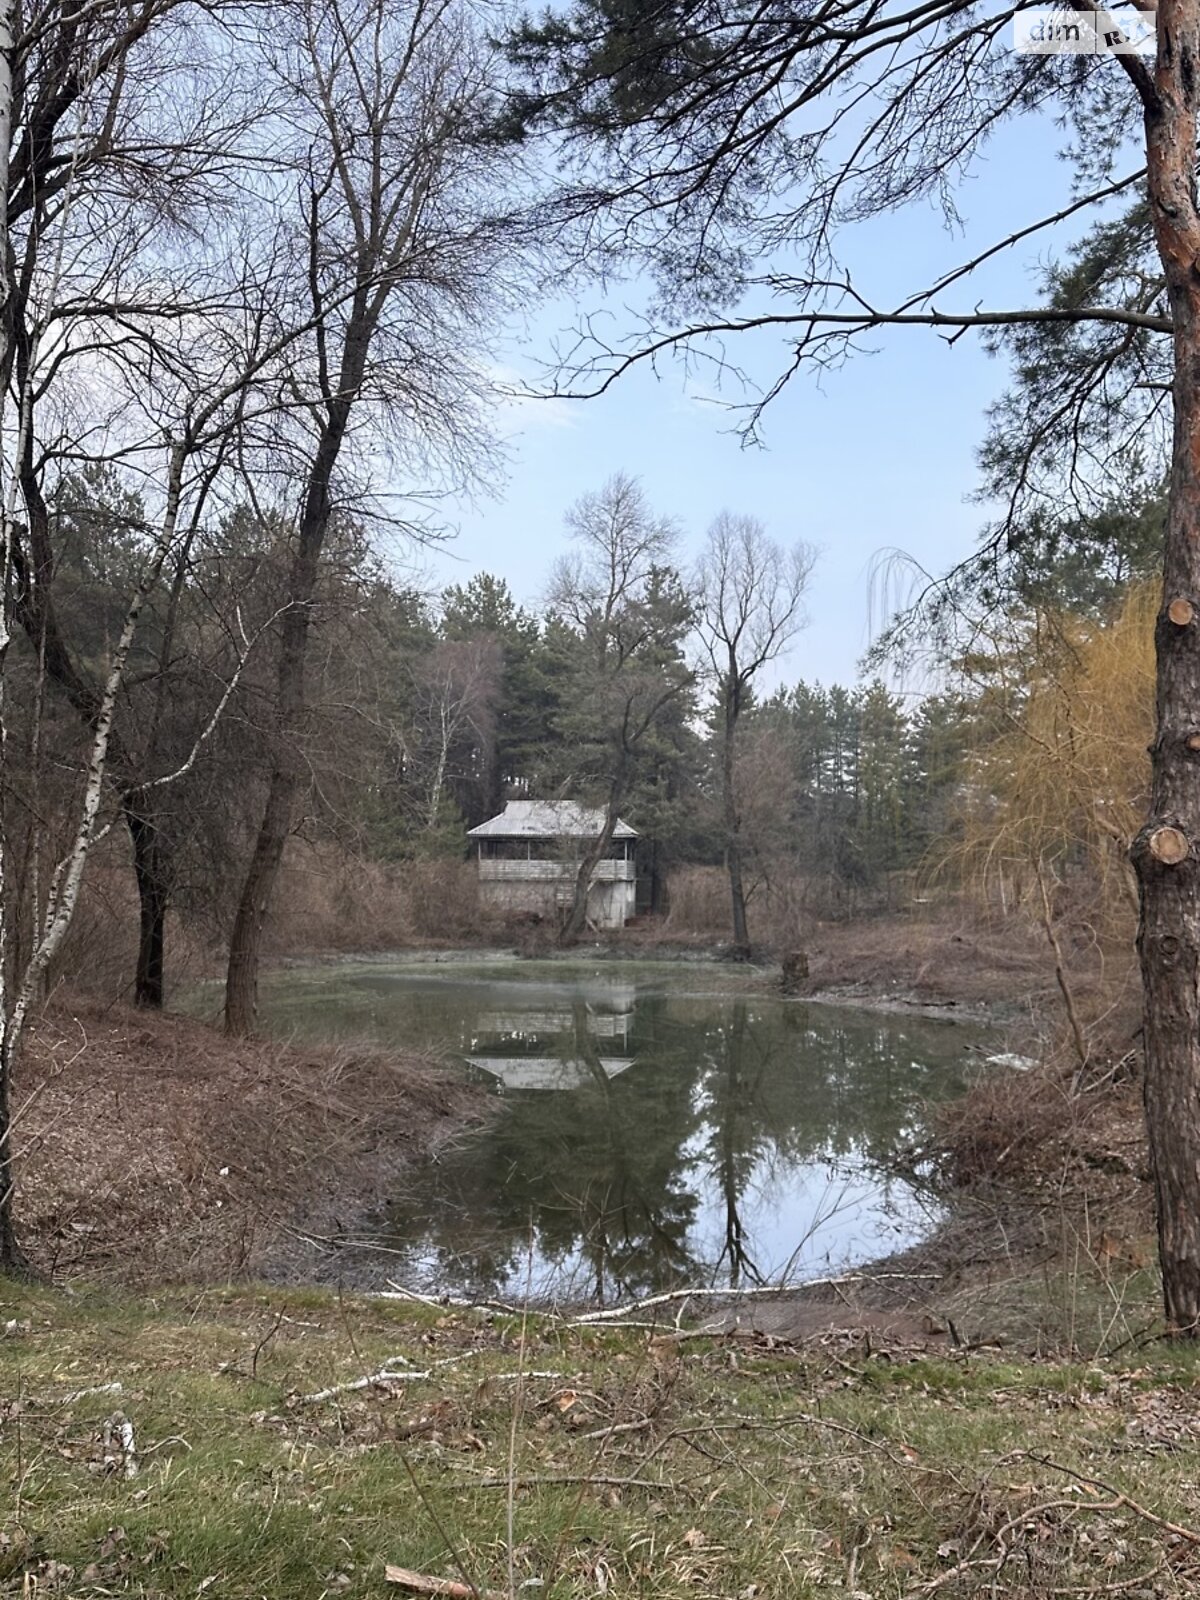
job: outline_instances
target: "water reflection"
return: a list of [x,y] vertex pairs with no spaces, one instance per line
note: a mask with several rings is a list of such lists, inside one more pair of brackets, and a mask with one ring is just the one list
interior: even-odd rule
[[532,971],[524,978],[379,969],[337,970],[326,984],[283,985],[269,997],[276,1017],[325,1034],[362,1030],[366,1018],[380,1038],[447,1045],[494,1086],[505,1102],[501,1115],[421,1176],[376,1223],[391,1275],[413,1286],[445,1286],[479,1295],[532,1292],[606,1300],[681,1283],[752,1283],[865,1257],[919,1235],[926,1221],[910,1189],[885,1177],[888,1156],[919,1134],[927,1102],[958,1090],[969,1041],[964,1030],[761,999],[678,994],[679,974],[644,974],[637,983]]
[[[603,1006],[579,998],[557,1009],[518,1008],[480,1013],[465,1058],[469,1064],[497,1079],[506,1089],[560,1091],[585,1087],[598,1070],[608,1080],[631,1066],[635,1060],[629,1045],[637,990],[614,985]],[[601,1053],[598,1041],[604,1041],[605,1053]]]

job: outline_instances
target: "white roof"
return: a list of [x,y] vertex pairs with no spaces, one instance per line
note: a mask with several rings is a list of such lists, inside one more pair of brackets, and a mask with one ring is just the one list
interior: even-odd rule
[[[484,838],[563,838],[580,839],[597,837],[603,828],[606,814],[603,809],[584,806],[574,801],[539,801],[519,800],[508,802],[502,814],[492,818],[469,831],[469,837]],[[619,818],[613,836],[619,839],[637,838],[637,832]]]

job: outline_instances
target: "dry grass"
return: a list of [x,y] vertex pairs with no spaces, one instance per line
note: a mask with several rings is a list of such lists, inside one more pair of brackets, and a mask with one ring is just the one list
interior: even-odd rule
[[[770,882],[755,887],[748,906],[748,919],[755,948],[778,952],[804,945],[805,934],[814,922],[816,908],[826,906],[828,898],[825,888],[781,863],[771,874]],[[678,939],[727,943],[731,938],[730,882],[722,867],[681,867],[670,876],[670,911],[662,923],[668,936]]]
[[[504,929],[480,909],[476,864],[455,860],[391,864],[362,860],[330,845],[314,846],[297,841],[288,849],[265,934],[265,953],[271,957],[473,946],[503,937]],[[112,1001],[132,1000],[137,944],[138,909],[132,875],[121,851],[108,847],[90,866],[73,926],[54,969],[52,986]],[[167,947],[169,992],[224,970],[224,940],[233,909],[213,907],[205,917],[172,914],[168,926]]]
[[60,1002],[37,1022],[17,1080],[18,1220],[36,1261],[56,1274],[111,1273],[127,1280],[211,1280],[252,1270],[275,1247],[286,1224],[326,1230],[324,1218],[335,1202],[362,1205],[374,1200],[407,1162],[428,1157],[448,1134],[486,1112],[485,1097],[426,1061],[366,1048],[295,1047],[257,1041],[234,1041],[192,1019],[143,1013],[84,1000],[72,1007]]
[[493,929],[481,910],[478,893],[478,869],[474,862],[449,860],[388,864],[350,857],[331,848],[296,847],[286,860],[269,927],[269,945],[277,954],[399,950],[417,944],[452,947],[480,943]]

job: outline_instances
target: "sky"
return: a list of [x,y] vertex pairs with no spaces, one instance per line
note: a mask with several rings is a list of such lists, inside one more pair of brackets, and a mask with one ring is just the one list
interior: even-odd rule
[[[977,484],[975,454],[984,434],[986,407],[1006,388],[1007,364],[988,355],[972,331],[952,345],[929,329],[892,329],[872,337],[872,350],[831,373],[798,375],[766,413],[763,448],[745,448],[733,430],[734,419],[670,365],[657,377],[647,368],[635,369],[594,400],[535,399],[505,402],[499,420],[510,454],[508,472],[490,493],[449,507],[456,537],[423,558],[424,579],[437,588],[485,569],[504,578],[520,603],[537,606],[553,560],[566,549],[563,514],[576,499],[620,470],[640,479],[653,510],[678,520],[684,563],[699,551],[707,525],[721,509],[754,515],[781,543],[803,538],[820,551],[808,598],[808,624],[776,671],[776,681],[855,682],[864,651],[885,614],[874,571],[883,552],[901,549],[930,571],[943,572],[972,549],[987,509],[970,501]],[[992,242],[1071,200],[1071,172],[1057,156],[1055,131],[1032,118],[1001,132],[976,176],[956,196],[966,230],[949,233],[939,213],[916,207],[856,230],[848,254],[855,284],[876,304],[894,303]],[[936,301],[938,309],[1005,308],[1029,303],[1039,266],[1081,230],[1077,221],[1070,232],[1047,233],[1004,254],[977,276]],[[598,305],[594,296],[542,305],[526,328],[508,330],[493,357],[503,375],[537,386],[556,336]],[[788,350],[776,334],[728,349],[759,381],[769,381],[786,363]],[[607,306],[620,323],[623,299],[619,293]]]

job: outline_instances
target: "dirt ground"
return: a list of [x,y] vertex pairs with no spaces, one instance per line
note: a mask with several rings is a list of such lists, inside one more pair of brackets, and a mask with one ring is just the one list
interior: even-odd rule
[[490,1114],[487,1096],[425,1060],[372,1050],[285,1046],[263,1041],[232,1041],[199,1021],[82,1001],[56,1004],[36,1023],[16,1081],[18,1227],[35,1266],[55,1276],[119,1277],[123,1282],[208,1281],[255,1274],[285,1246],[290,1230],[332,1231],[341,1208],[359,1209],[380,1198],[408,1163],[427,1157],[466,1126]]

